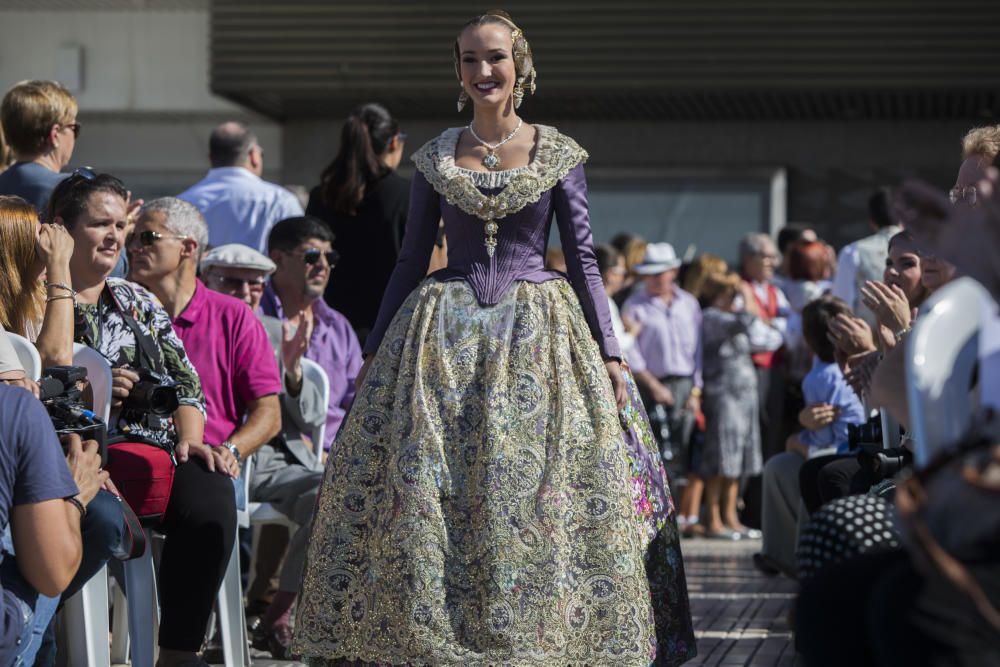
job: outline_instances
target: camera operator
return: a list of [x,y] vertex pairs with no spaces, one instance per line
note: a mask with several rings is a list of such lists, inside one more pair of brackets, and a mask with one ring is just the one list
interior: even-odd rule
[[[125,242],[127,193],[122,183],[112,176],[78,172],[56,186],[49,203],[46,219],[67,229],[74,242],[70,268],[77,299],[76,326],[64,334],[99,351],[112,364],[114,401],[108,435],[125,434],[131,439],[147,441],[173,452],[177,464],[167,506],[157,529],[167,535],[159,572],[159,599],[161,610],[159,667],[201,663],[197,655],[234,542],[236,529],[235,502],[230,469],[203,440],[205,416],[201,383],[170,323],[169,317],[153,296],[137,285],[108,277]],[[167,416],[137,407],[136,383],[140,376],[153,374],[165,385],[173,385],[177,407]],[[172,237],[158,242],[177,242]]]
[[0,522],[5,528],[0,567],[0,607],[3,619],[0,629],[0,664],[33,664],[44,632],[56,610],[60,595],[76,574],[82,555],[81,523],[89,505],[107,478],[107,473],[101,471],[96,441],[81,442],[79,436],[68,436],[66,459],[42,405],[25,390],[0,385]]

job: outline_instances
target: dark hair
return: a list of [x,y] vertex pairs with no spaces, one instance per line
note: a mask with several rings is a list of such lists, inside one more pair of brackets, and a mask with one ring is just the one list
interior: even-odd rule
[[321,176],[321,190],[324,203],[338,213],[344,215],[355,215],[365,196],[390,170],[381,159],[393,138],[399,133],[398,124],[384,106],[370,102],[355,109],[342,126],[339,150],[333,161],[326,167]]
[[868,204],[869,218],[877,227],[882,228],[890,226],[894,224],[891,214],[892,191],[887,187],[880,187],[869,197]]
[[291,250],[309,239],[317,239],[333,243],[334,239],[334,234],[322,221],[315,217],[309,215],[284,219],[275,224],[268,235],[268,251],[281,250],[286,251]]
[[851,314],[851,310],[843,300],[829,295],[823,295],[807,304],[803,310],[802,317],[803,336],[810,349],[823,362],[830,363],[834,362],[834,344],[828,339],[829,324],[836,316],[842,313]]
[[828,265],[827,258],[827,246],[820,241],[804,242],[800,241],[792,245],[789,251],[788,277],[793,280],[817,281],[822,279]]
[[904,229],[891,237],[888,242],[888,248],[890,249],[897,243],[904,242],[915,246],[916,240],[909,230]]
[[628,246],[632,241],[641,238],[636,234],[629,232],[620,232],[610,239],[609,244],[621,253],[625,253]]
[[615,267],[622,256],[620,252],[614,247],[610,245],[603,244],[595,246],[595,252],[599,273],[603,274],[608,270]]
[[790,223],[778,231],[776,242],[778,250],[781,255],[785,255],[786,252],[791,245],[801,240],[807,231],[811,231],[813,229],[804,223]]
[[210,136],[209,145],[209,157],[212,167],[224,167],[235,166],[246,159],[252,147],[258,144],[257,136],[243,123],[232,121],[221,124],[215,128]]
[[51,194],[44,212],[44,222],[52,223],[57,217],[63,219],[63,225],[68,229],[72,229],[77,219],[87,208],[89,197],[93,194],[99,192],[106,192],[119,196],[122,200],[128,202],[129,194],[121,180],[109,174],[98,174],[91,179],[79,174],[74,174],[59,183]]

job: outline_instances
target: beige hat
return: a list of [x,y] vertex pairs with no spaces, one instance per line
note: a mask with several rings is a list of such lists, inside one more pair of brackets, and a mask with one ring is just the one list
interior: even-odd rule
[[276,266],[273,261],[255,249],[242,244],[233,243],[215,247],[204,254],[200,262],[200,268],[203,272],[212,267],[234,268],[258,270],[270,274],[276,270]]

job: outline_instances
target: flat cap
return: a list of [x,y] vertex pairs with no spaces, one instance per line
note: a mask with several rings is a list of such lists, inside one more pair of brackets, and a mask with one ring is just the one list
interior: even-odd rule
[[204,271],[212,267],[250,269],[263,271],[271,275],[276,269],[276,265],[267,257],[255,249],[242,244],[233,243],[215,247],[204,254],[200,262],[200,269]]

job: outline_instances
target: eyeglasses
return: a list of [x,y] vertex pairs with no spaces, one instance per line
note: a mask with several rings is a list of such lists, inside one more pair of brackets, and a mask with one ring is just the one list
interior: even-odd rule
[[408,134],[405,132],[398,132],[397,135],[396,135],[400,142],[405,142],[408,138]]
[[133,241],[138,240],[139,244],[144,247],[148,247],[153,245],[157,241],[167,238],[182,240],[190,238],[188,236],[180,235],[166,235],[150,230],[146,230],[136,234],[132,234],[127,241],[127,245],[131,245]]
[[335,265],[339,258],[339,253],[333,250],[324,252],[317,248],[309,248],[302,251],[290,251],[290,254],[298,255],[302,257],[304,263],[308,265],[315,265],[319,260],[321,255],[325,256],[327,263],[331,268]]
[[73,132],[75,139],[79,137],[82,127],[81,123],[74,121],[75,122],[63,125],[64,128],[69,129]]
[[250,291],[262,290],[266,282],[266,277],[260,277],[247,279],[221,275],[216,273],[208,273],[207,276],[213,279],[221,286],[234,291],[241,290],[246,286]]
[[965,187],[954,187],[949,192],[949,199],[953,205],[957,204],[960,201],[971,206],[976,206],[978,194],[975,186],[967,186]]

